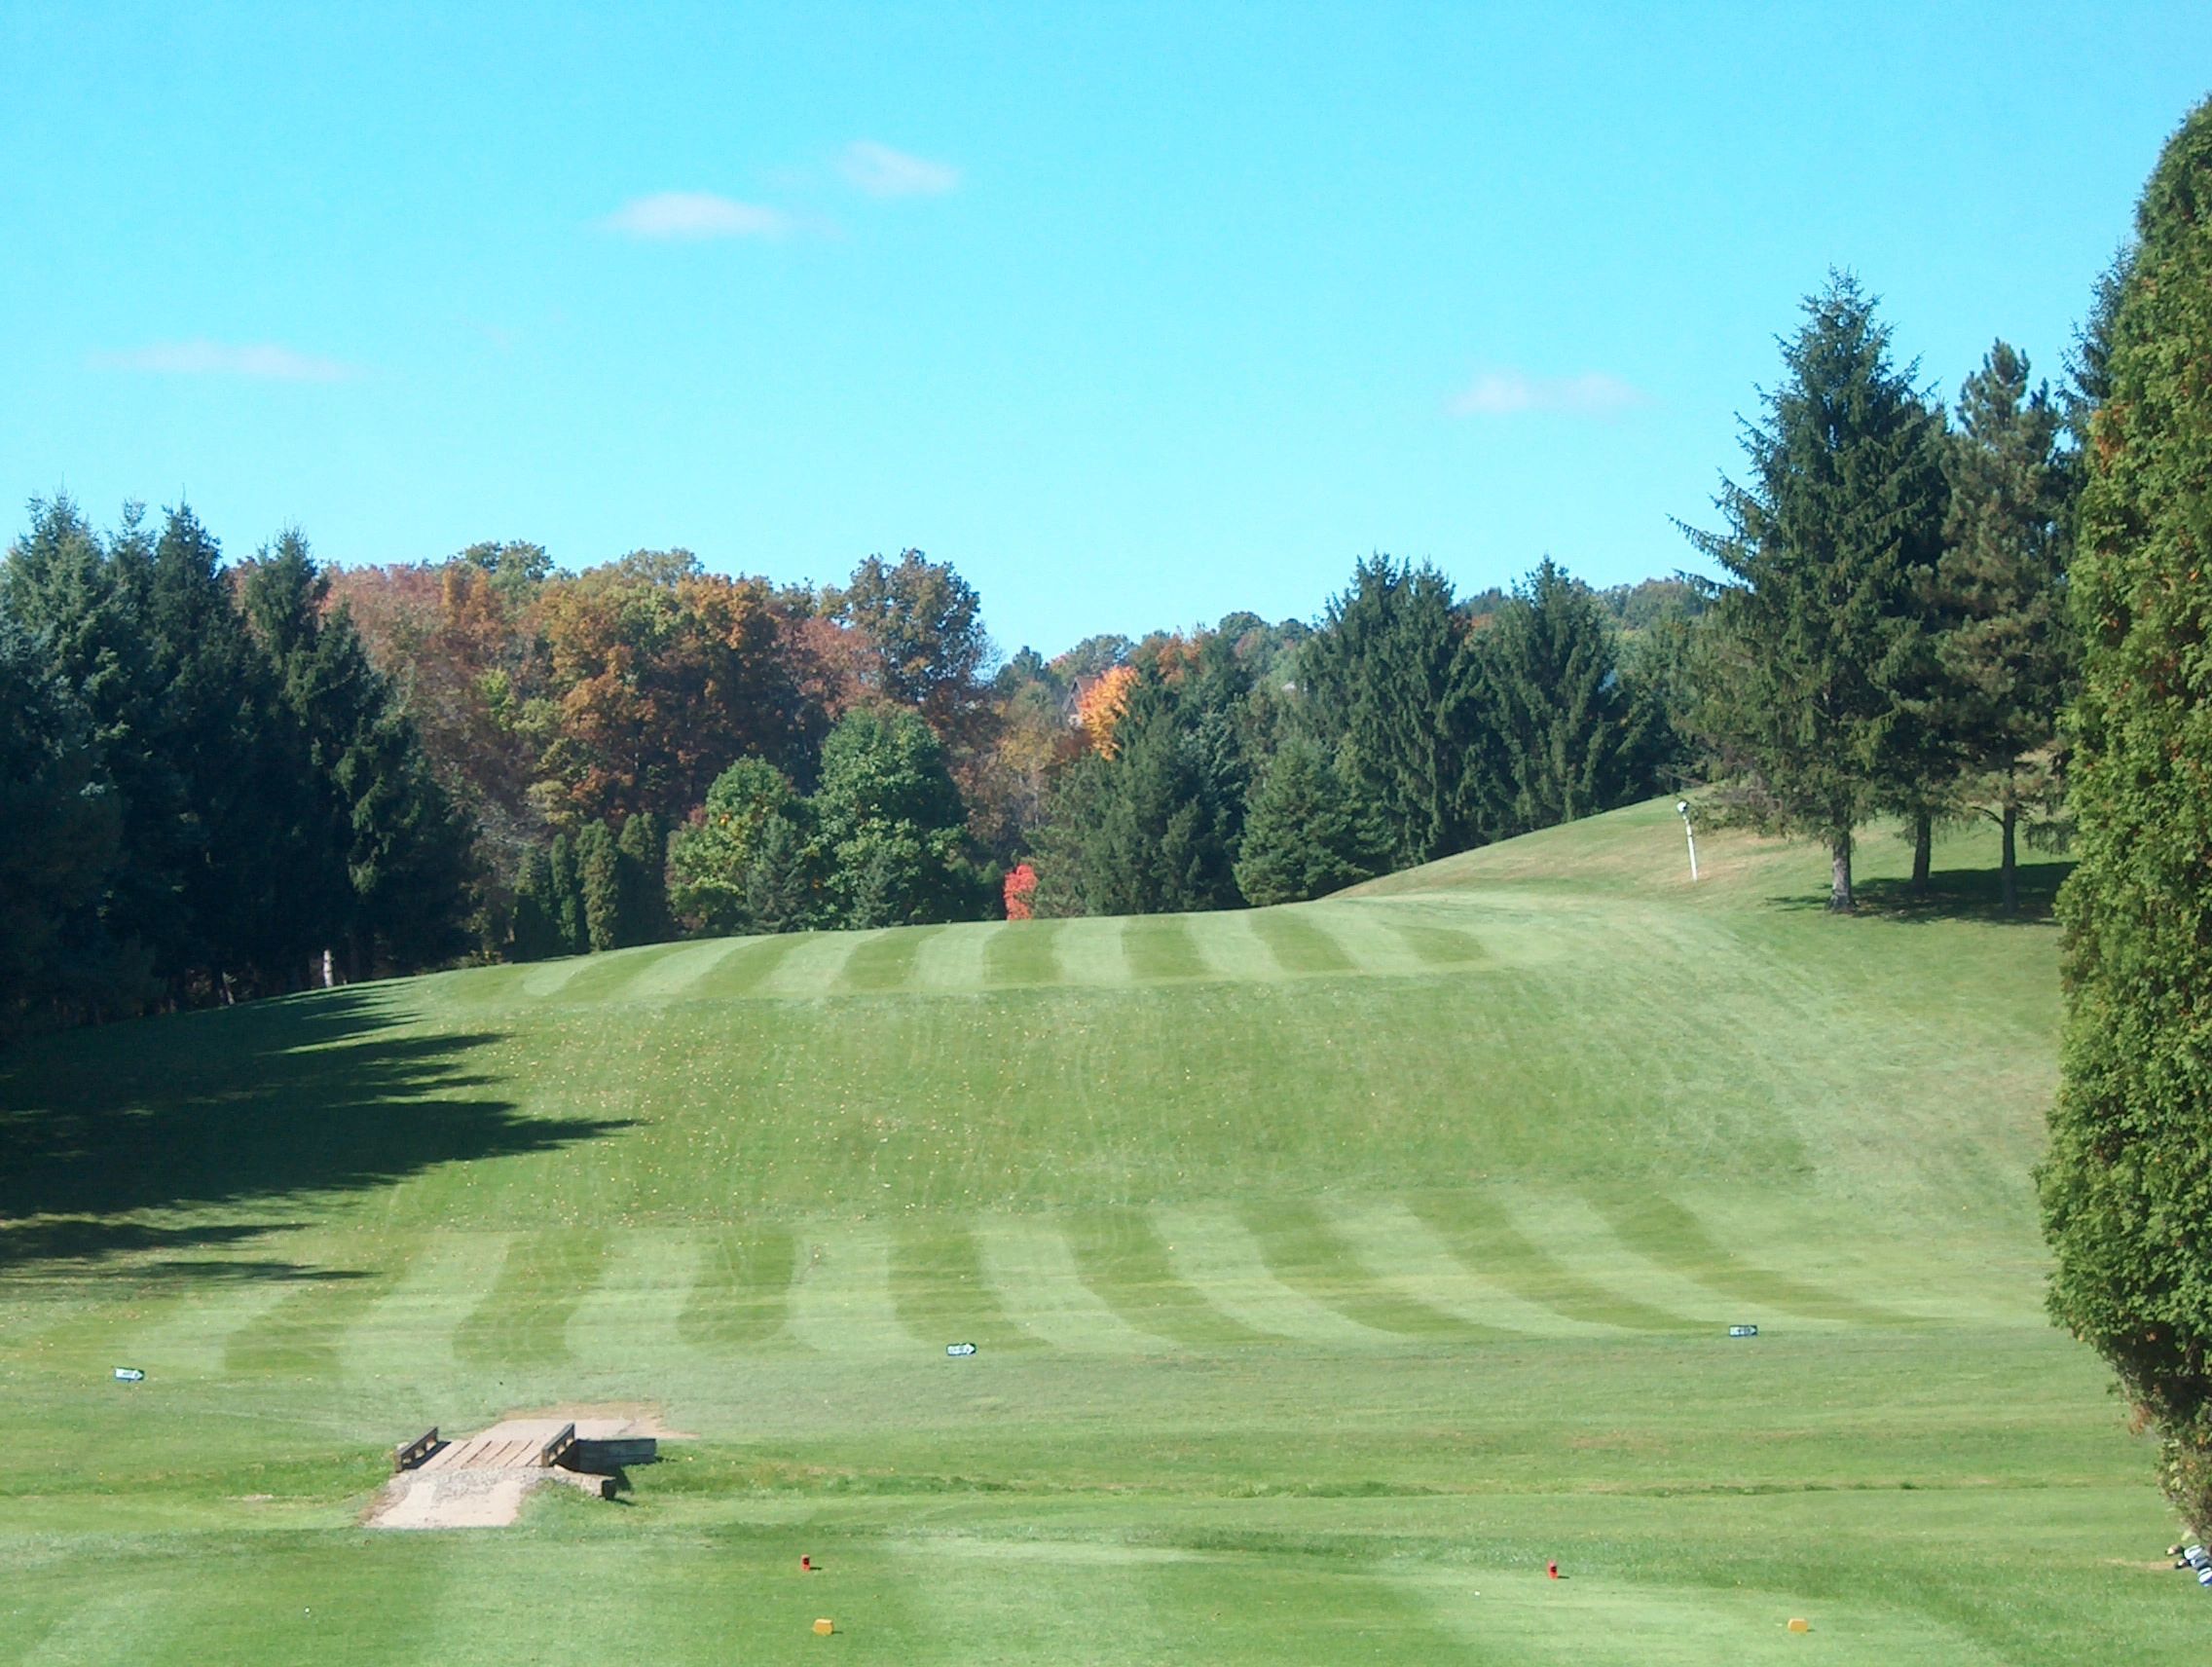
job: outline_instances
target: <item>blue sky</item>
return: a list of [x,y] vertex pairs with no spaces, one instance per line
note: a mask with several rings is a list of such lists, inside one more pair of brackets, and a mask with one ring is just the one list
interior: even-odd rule
[[2163,139],[2212,85],[2212,26],[2198,4],[2036,7],[623,6],[597,19],[544,8],[62,7],[0,1],[0,496],[11,508],[64,487],[103,524],[126,497],[191,504],[237,554],[296,521],[327,560],[433,560],[480,537],[533,537],[572,568],[642,546],[686,545],[719,570],[835,580],[866,553],[920,546],[975,582],[1002,648],[1213,619],[1233,609],[1311,617],[1369,550],[1436,562],[1464,589],[1512,580],[1547,553],[1598,584],[1690,565],[1669,517],[1701,518],[1803,294],[1843,264],[1882,297],[1900,349],[1948,393],[2001,333],[2052,374]]

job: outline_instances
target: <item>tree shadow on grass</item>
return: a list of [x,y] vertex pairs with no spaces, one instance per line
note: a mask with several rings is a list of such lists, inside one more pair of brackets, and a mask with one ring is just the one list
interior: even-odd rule
[[[2074,866],[2069,860],[2022,863],[2016,867],[2018,912],[2006,912],[2002,901],[2002,877],[1998,869],[1943,870],[1932,872],[1926,893],[1914,893],[1908,879],[1884,877],[1855,882],[1856,914],[1914,923],[1953,920],[1972,920],[2003,925],[2037,925],[2050,922],[2057,890]],[[1824,890],[1767,899],[1771,907],[1802,912],[1825,911],[1826,894]]]
[[[385,998],[350,990],[46,1037],[0,1056],[0,1266],[219,1248],[301,1224],[254,1216],[272,1206],[388,1185],[437,1165],[552,1151],[627,1128],[625,1121],[528,1119],[488,1091],[498,1079],[466,1070],[465,1056],[500,1039],[496,1033],[406,1034]],[[218,1210],[246,1219],[149,1223],[146,1213]],[[223,1264],[228,1269],[263,1267],[270,1277],[315,1277],[288,1264]]]

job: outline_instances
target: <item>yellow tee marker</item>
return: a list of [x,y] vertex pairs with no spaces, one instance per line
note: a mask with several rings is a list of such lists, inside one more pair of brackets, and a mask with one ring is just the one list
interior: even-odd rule
[[817,1635],[828,1636],[834,1632],[834,1621],[827,1616],[816,1620],[813,1624],[813,1630]]

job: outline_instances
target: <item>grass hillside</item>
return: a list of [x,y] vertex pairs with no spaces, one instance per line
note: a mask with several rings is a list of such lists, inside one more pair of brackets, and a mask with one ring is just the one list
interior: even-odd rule
[[[2123,1662],[2169,1654],[2203,1595],[2151,1563],[2168,1525],[2094,1361],[2044,1320],[2030,1174],[2054,1076],[2055,934],[1997,918],[1978,838],[1938,849],[1939,899],[1907,908],[1899,848],[1870,841],[1868,914],[1828,919],[1821,854],[1735,834],[1706,836],[1693,889],[1671,804],[1651,804],[1450,860],[1318,904],[1232,915],[980,925],[702,943],[367,986],[58,1037],[0,1056],[0,1419],[18,1456],[0,1481],[0,1661],[687,1660],[1076,1661],[1575,1661]],[[618,1507],[549,1498],[505,1531],[395,1536],[356,1525],[391,1440],[535,1406],[647,1401],[689,1433]]]

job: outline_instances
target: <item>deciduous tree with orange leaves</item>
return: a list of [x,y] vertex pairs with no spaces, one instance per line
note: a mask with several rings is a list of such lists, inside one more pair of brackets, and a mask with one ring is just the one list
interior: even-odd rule
[[1076,698],[1076,722],[1092,751],[1110,761],[1117,757],[1119,745],[1116,730],[1127,711],[1129,697],[1140,676],[1134,667],[1124,664],[1112,666],[1079,688]]

